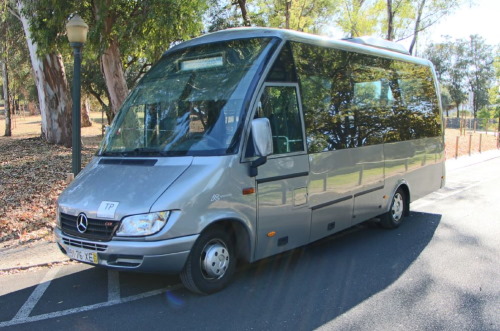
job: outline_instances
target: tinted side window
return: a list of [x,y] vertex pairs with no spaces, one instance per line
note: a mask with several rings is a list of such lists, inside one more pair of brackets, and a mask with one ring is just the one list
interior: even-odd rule
[[435,137],[441,135],[441,116],[432,73],[430,68],[409,63],[399,62],[394,62],[394,68],[398,76],[398,81],[401,91],[401,97],[406,107],[410,121],[410,126],[412,129],[412,138],[416,139],[427,137]]
[[292,48],[299,78],[305,119],[308,148],[310,152],[328,151],[382,143],[385,130],[383,119],[394,98],[388,90],[387,77],[387,72],[390,62],[371,56],[293,42]]
[[433,79],[430,68],[410,63],[340,50],[292,42],[292,49],[300,83],[306,130],[308,148],[311,153],[364,146],[390,142],[438,136],[441,132],[441,117]]

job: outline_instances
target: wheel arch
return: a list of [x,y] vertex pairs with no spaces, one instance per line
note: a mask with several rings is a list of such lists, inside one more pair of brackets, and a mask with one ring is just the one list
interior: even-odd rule
[[230,232],[233,239],[236,250],[236,257],[241,258],[247,262],[251,262],[252,256],[251,252],[253,248],[251,239],[250,230],[244,222],[238,219],[232,218],[223,218],[225,219],[216,220],[212,222],[203,229],[202,233],[207,230],[214,227],[222,227],[225,231]]

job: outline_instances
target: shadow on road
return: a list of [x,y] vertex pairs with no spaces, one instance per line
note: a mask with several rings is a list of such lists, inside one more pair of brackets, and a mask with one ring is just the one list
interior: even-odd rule
[[[312,330],[332,320],[393,284],[418,257],[431,240],[441,220],[441,215],[415,212],[396,230],[383,230],[369,223],[363,224],[347,231],[316,242],[304,247],[239,268],[230,286],[221,292],[208,296],[197,296],[183,288],[131,302],[94,310],[82,321],[87,329],[105,329],[114,325],[108,317],[112,313],[128,329],[154,327],[168,325],[175,329],[261,329],[292,328],[296,330]],[[81,265],[74,265],[52,282],[44,295],[34,308],[32,316],[58,310],[57,306],[66,309],[106,301],[108,290],[106,273],[104,269],[90,267],[82,271],[75,270]],[[120,273],[120,294],[124,297],[154,289],[178,285],[179,279],[175,276],[150,275],[129,273]],[[18,308],[35,288],[31,287],[0,297],[0,304],[10,302],[9,306]],[[57,317],[57,327],[72,326],[72,315]],[[2,316],[0,321],[10,320],[17,309],[13,309]]]

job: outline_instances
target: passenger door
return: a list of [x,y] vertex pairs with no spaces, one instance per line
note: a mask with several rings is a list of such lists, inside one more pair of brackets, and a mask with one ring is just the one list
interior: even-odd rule
[[268,84],[263,87],[256,112],[256,117],[266,117],[270,121],[273,139],[274,154],[269,156],[267,162],[258,168],[258,174],[256,178],[257,190],[257,228],[256,259],[262,258],[300,246],[307,243],[309,238],[311,212],[309,208],[307,187],[309,175],[309,164],[305,142],[304,127],[299,95],[298,84],[292,83]]

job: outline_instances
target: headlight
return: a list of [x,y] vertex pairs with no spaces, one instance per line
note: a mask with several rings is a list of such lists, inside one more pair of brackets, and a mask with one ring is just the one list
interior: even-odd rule
[[169,216],[170,212],[166,211],[164,212],[159,212],[137,215],[129,216],[124,218],[121,223],[120,227],[115,235],[119,236],[144,236],[151,235],[160,231],[166,223]]

